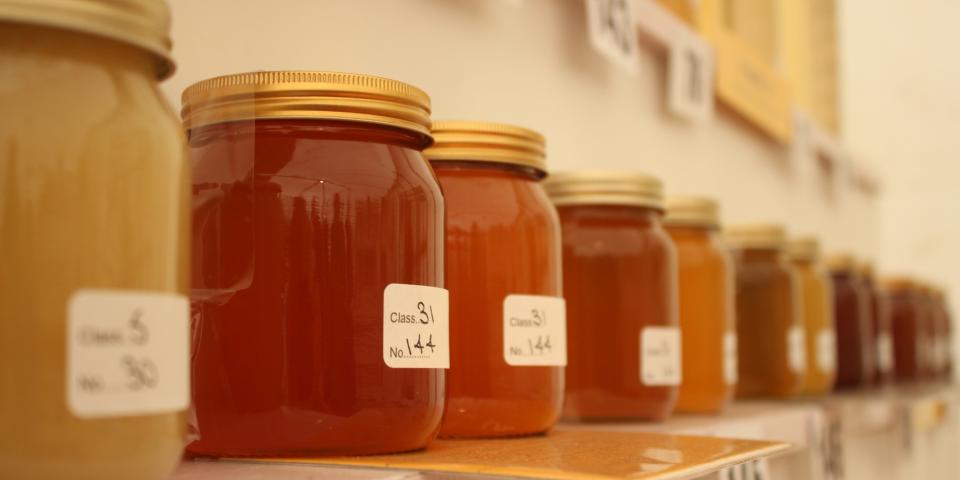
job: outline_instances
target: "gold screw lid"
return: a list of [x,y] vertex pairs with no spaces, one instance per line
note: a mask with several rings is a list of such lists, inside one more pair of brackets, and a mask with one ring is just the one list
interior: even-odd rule
[[911,290],[914,286],[914,282],[910,277],[904,276],[889,276],[884,278],[880,281],[885,290],[897,292],[902,292]]
[[787,253],[792,259],[802,261],[813,261],[820,257],[820,247],[818,239],[812,236],[794,237],[788,241],[786,247]]
[[544,182],[544,186],[553,203],[558,206],[571,205],[612,205],[635,206],[663,210],[663,185],[657,178],[639,173],[608,171],[569,171],[552,173]]
[[874,269],[873,265],[870,261],[866,260],[862,260],[855,263],[855,267],[857,274],[864,278],[869,279],[874,279]]
[[182,119],[187,129],[206,125],[234,121],[261,119],[315,119],[349,121],[391,126],[430,136],[430,98],[424,91],[405,83],[376,76],[349,73],[306,71],[259,71],[220,76],[198,82],[185,89],[182,95]]
[[473,161],[511,164],[534,168],[542,174],[546,174],[545,152],[545,138],[540,134],[532,130],[517,126],[505,124],[473,121],[435,121],[431,129],[435,144],[424,151],[424,156],[431,161]]
[[719,208],[717,202],[709,198],[697,196],[671,196],[666,199],[666,215],[663,221],[669,226],[687,226],[709,228],[715,228],[719,226]]
[[156,59],[157,77],[163,79],[172,75],[174,68],[171,52],[172,44],[169,36],[171,19],[169,8],[164,0],[0,0],[0,21],[31,24],[76,31],[107,38],[135,46],[153,54]]
[[758,224],[750,224],[734,225],[724,230],[725,238],[729,244],[735,248],[748,249],[752,248],[761,249],[778,249],[783,248],[787,237],[785,228],[779,224],[771,223],[762,223]]
[[832,253],[826,257],[826,264],[829,270],[833,272],[838,272],[857,273],[857,261],[852,255],[846,252],[840,252],[838,253]]

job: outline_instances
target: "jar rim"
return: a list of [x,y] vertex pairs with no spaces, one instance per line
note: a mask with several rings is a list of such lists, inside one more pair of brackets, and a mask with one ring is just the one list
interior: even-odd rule
[[171,56],[172,44],[170,37],[171,17],[169,8],[165,0],[0,0],[0,20],[16,23],[36,25],[84,33],[124,43],[148,52],[154,57],[157,78],[161,80],[170,77],[176,68]]
[[614,205],[644,207],[654,209],[663,212],[663,186],[661,181],[655,177],[641,173],[593,170],[571,171],[553,172],[544,182],[544,186],[551,200],[556,206],[577,205]]
[[213,77],[190,85],[183,91],[181,117],[187,129],[211,124],[247,120],[270,119],[309,119],[354,122],[390,126],[422,134],[431,139],[431,100],[425,92],[409,84],[387,78],[363,74],[321,71],[254,71]]
[[433,122],[431,132],[434,138],[434,144],[424,151],[424,155],[430,162],[454,161],[469,162],[473,161],[519,165],[534,168],[546,176],[545,139],[543,135],[533,130],[511,124],[477,121],[445,120]]

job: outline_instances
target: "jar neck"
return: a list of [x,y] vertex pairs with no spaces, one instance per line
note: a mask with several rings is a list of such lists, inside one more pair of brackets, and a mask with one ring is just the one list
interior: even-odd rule
[[389,144],[420,151],[430,144],[431,138],[425,135],[399,128],[368,123],[320,119],[302,119],[265,118],[261,119],[232,121],[195,127],[188,130],[188,137],[191,143],[200,142],[222,135],[241,135],[268,134],[287,135],[306,138]]
[[436,171],[450,170],[469,171],[482,173],[486,172],[492,175],[507,175],[526,180],[538,182],[545,177],[545,173],[532,167],[522,165],[491,161],[489,162],[470,160],[430,160],[431,165]]
[[660,226],[663,214],[660,210],[650,207],[608,204],[593,204],[587,205],[569,204],[557,206],[558,212],[565,218],[575,218],[585,220],[608,221],[626,221],[643,226]]
[[[7,23],[0,22],[0,56],[3,62],[16,62],[18,58],[44,68],[48,62],[59,65],[68,64],[84,64],[94,68],[113,71],[120,70],[141,75],[156,84],[156,70],[154,57],[147,51],[125,43],[81,32],[29,24]],[[64,83],[69,83],[72,79],[64,78]]]

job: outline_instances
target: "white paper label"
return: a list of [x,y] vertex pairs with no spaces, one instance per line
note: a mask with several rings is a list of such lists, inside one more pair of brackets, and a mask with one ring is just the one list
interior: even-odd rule
[[723,369],[725,382],[729,385],[735,385],[738,380],[738,340],[736,332],[729,331],[725,333],[723,337],[723,344],[724,360]]
[[830,329],[823,329],[818,332],[816,339],[816,365],[819,370],[824,373],[835,373],[837,360],[836,359],[836,336],[834,331]]
[[878,367],[880,372],[887,373],[891,372],[894,366],[894,348],[892,336],[889,332],[879,333],[877,340],[877,353]]
[[419,285],[399,284],[389,284],[384,290],[383,331],[383,360],[390,368],[449,368],[449,321],[448,290],[441,288]]
[[74,292],[67,305],[67,405],[70,412],[78,418],[98,418],[156,414],[185,410],[189,403],[189,304],[184,295],[141,291],[85,289]]
[[649,386],[672,386],[679,385],[682,379],[681,354],[681,336],[680,329],[676,327],[654,327],[643,327],[641,334],[641,357],[640,361],[641,371],[641,384]]
[[788,365],[791,370],[798,373],[803,373],[806,369],[806,359],[805,332],[800,326],[791,326],[787,333],[787,345]]
[[586,0],[586,15],[591,45],[599,52],[630,72],[637,73],[639,64],[637,34],[634,24],[632,9],[632,0]]
[[699,120],[707,120],[713,116],[713,79],[714,67],[710,49],[704,42],[691,40],[683,41],[677,40],[671,44],[669,52],[668,77],[668,106],[672,112],[684,118]]
[[567,361],[566,344],[566,314],[565,300],[561,297],[513,294],[505,297],[503,304],[503,352],[505,363],[514,366],[565,366]]

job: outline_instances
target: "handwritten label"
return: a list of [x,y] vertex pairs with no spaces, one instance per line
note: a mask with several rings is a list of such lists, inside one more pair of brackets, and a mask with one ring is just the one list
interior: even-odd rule
[[791,370],[798,373],[806,372],[806,357],[805,332],[800,326],[793,326],[788,329],[787,336],[787,345],[788,365]]
[[894,366],[894,346],[892,337],[889,332],[883,332],[878,335],[877,342],[877,347],[878,367],[881,372],[886,373],[891,372]]
[[549,296],[511,294],[504,298],[503,305],[503,353],[505,362],[512,366],[565,366],[567,361],[566,344],[566,307],[564,298]]
[[723,350],[724,354],[723,365],[724,379],[727,385],[735,385],[738,380],[738,340],[736,332],[728,331],[723,335]]
[[641,332],[641,357],[640,361],[641,383],[648,386],[674,386],[680,384],[682,375],[681,362],[681,344],[680,329],[676,327],[652,327],[644,327]]
[[633,74],[639,70],[637,32],[635,28],[631,0],[586,0],[586,6],[588,29],[591,45],[599,52]]
[[78,418],[96,418],[130,416],[174,412],[186,409],[189,401],[189,303],[184,295],[139,291],[83,289],[73,293],[67,304],[67,405],[70,412]]
[[819,370],[824,373],[833,373],[836,369],[837,360],[836,358],[837,352],[835,332],[831,329],[820,329],[815,340],[816,344],[816,365]]
[[383,333],[383,359],[386,365],[392,368],[449,368],[449,295],[447,290],[435,287],[393,283],[384,288]]
[[670,44],[668,70],[668,106],[673,113],[684,118],[701,121],[710,119],[713,115],[714,106],[713,83],[714,62],[710,49],[703,41],[690,39],[685,41],[678,39]]

